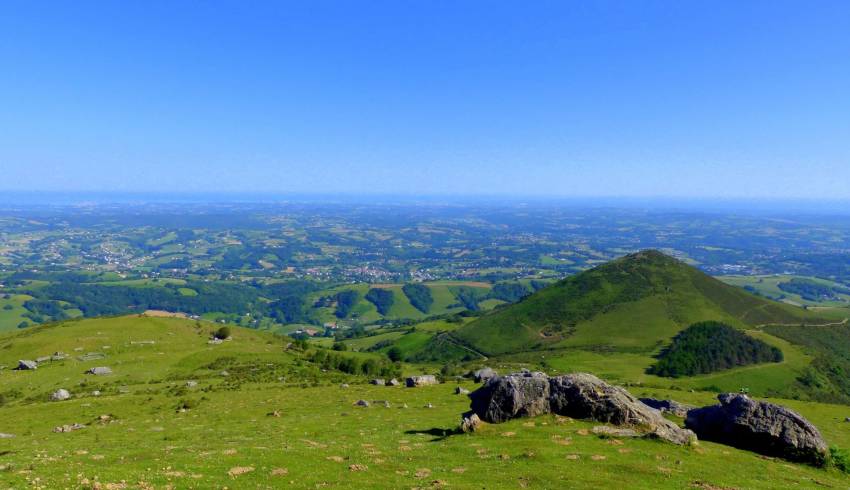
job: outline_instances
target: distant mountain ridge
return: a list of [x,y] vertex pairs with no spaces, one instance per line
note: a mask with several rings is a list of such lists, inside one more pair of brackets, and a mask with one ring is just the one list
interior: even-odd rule
[[511,305],[487,314],[451,334],[459,341],[489,355],[495,355],[542,349],[568,347],[649,352],[668,342],[677,333],[693,323],[711,320],[724,322],[741,329],[767,324],[827,323],[815,314],[804,309],[764,299],[722,282],[683,262],[655,250],[647,250],[625,256],[555,283]]

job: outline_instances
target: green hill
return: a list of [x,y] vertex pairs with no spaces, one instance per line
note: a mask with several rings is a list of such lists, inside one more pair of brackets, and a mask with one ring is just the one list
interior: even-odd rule
[[827,323],[804,309],[767,300],[723,283],[684,263],[659,252],[650,250],[629,255],[560,281],[533,294],[514,304],[487,314],[452,334],[457,340],[488,355],[495,355],[542,349],[576,347],[588,350],[614,350],[632,352],[648,352],[656,350],[689,324],[708,320],[719,321],[741,328],[770,324]]

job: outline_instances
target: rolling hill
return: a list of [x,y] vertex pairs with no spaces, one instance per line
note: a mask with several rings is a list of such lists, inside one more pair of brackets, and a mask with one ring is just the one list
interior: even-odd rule
[[613,350],[627,352],[650,352],[656,350],[688,325],[701,321],[720,321],[739,328],[746,328],[769,324],[808,324],[829,322],[816,314],[801,308],[766,300],[713,278],[693,267],[657,251],[649,250],[629,255],[560,281],[533,294],[514,304],[489,313],[453,333],[455,339],[490,356],[534,350],[575,347],[590,350]]

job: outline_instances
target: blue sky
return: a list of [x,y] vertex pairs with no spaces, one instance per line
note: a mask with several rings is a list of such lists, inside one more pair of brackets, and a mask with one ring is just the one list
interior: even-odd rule
[[844,1],[586,2],[358,1],[310,1],[300,2],[97,2],[3,2],[0,6],[0,186],[1,190],[445,194],[451,195],[630,196],[820,198],[850,199],[850,3]]

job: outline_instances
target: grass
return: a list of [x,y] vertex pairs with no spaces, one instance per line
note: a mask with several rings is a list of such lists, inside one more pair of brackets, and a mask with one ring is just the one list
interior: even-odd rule
[[796,294],[786,292],[779,288],[779,284],[796,279],[811,281],[831,287],[847,288],[841,284],[828,280],[810,276],[788,275],[763,275],[753,276],[729,275],[717,277],[722,281],[728,284],[740,287],[751,287],[766,297],[774,298],[785,297],[784,301],[797,305],[830,306],[847,308],[850,301],[850,296],[842,294],[837,295],[844,301],[809,301]]
[[[23,316],[28,311],[23,307],[23,303],[33,298],[28,295],[12,294],[9,299],[4,299],[0,295],[0,332],[5,331],[11,331],[16,330],[18,325],[24,320],[28,323],[32,323],[32,321]],[[3,309],[7,305],[11,305],[12,309]]]
[[[413,389],[365,385],[365,379],[320,372],[304,364],[297,353],[283,351],[285,340],[233,326],[234,340],[214,347],[206,343],[205,325],[181,319],[124,317],[70,322],[59,327],[41,327],[0,337],[0,359],[4,363],[57,350],[74,353],[74,347],[107,352],[108,358],[93,364],[111,366],[116,374],[92,381],[81,372],[90,364],[71,359],[28,372],[0,372],[0,392],[44,393],[58,386],[65,386],[76,396],[62,403],[23,396],[0,406],[0,432],[16,434],[14,438],[0,440],[0,479],[4,487],[79,488],[120,488],[123,480],[129,488],[161,487],[194,488],[277,488],[281,487],[392,488],[443,486],[454,488],[687,488],[696,485],[739,488],[846,487],[847,477],[834,470],[822,470],[772,459],[704,441],[695,447],[680,447],[650,440],[604,439],[588,433],[595,423],[544,416],[488,426],[471,435],[453,433],[461,413],[469,407],[468,399],[453,394],[454,383]],[[847,407],[781,400],[817,424],[830,444],[850,447],[850,436],[842,422]],[[701,404],[712,403],[714,394],[643,386],[630,388],[636,393]],[[53,433],[53,426],[86,423],[88,427],[71,433]],[[357,399],[389,401],[389,409],[377,403],[366,409],[352,406]],[[102,383],[104,395],[93,397],[86,393]],[[110,424],[95,422],[104,413],[115,418]],[[198,380],[198,388],[185,388],[187,379]],[[152,345],[131,344],[138,339],[157,341]],[[423,367],[407,366],[406,371],[422,372]],[[222,368],[232,372],[228,378],[217,374]],[[194,407],[184,412],[176,410],[179,404]],[[343,379],[352,386],[346,390],[338,386]]]
[[[440,315],[460,312],[466,309],[460,305],[454,290],[459,286],[475,287],[485,291],[490,288],[480,283],[457,281],[436,281],[432,283],[424,283],[430,290],[434,301],[428,313],[423,313],[414,307],[402,290],[403,284],[382,284],[378,285],[362,284],[352,284],[329,288],[310,294],[307,303],[312,304],[321,296],[331,296],[345,290],[355,290],[360,294],[360,298],[347,319],[356,320],[361,323],[369,323],[384,319],[409,319],[420,320],[433,315]],[[372,303],[365,299],[365,295],[371,287],[379,287],[393,292],[394,302],[385,316],[380,314]],[[334,315],[334,308],[317,308],[312,311],[312,315],[320,322],[339,321]],[[481,309],[488,309],[503,302],[496,300],[488,301]]]

